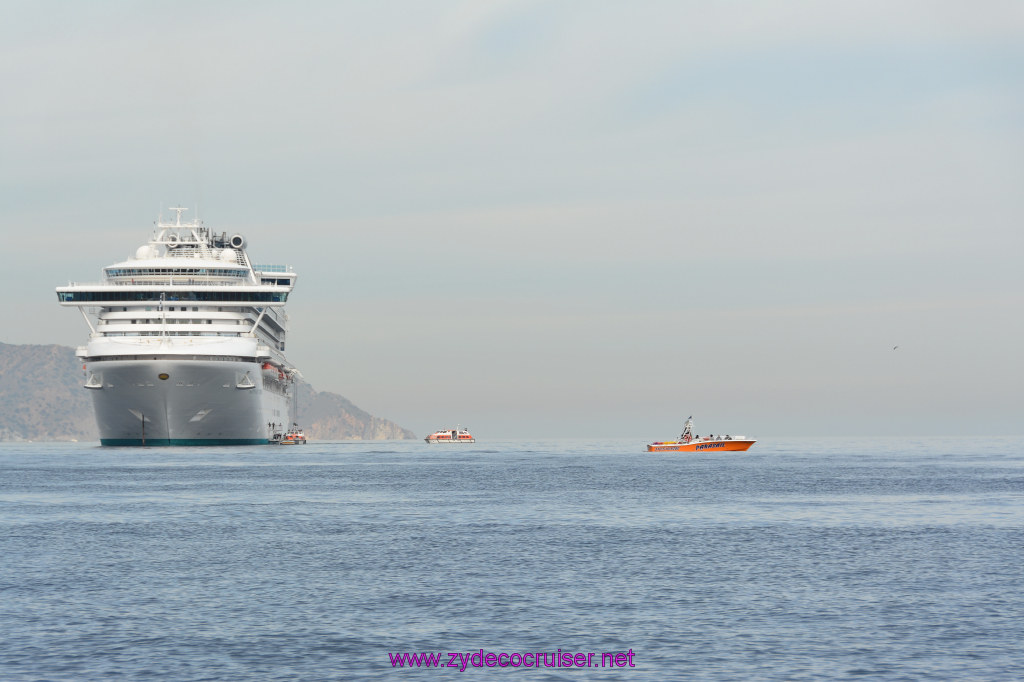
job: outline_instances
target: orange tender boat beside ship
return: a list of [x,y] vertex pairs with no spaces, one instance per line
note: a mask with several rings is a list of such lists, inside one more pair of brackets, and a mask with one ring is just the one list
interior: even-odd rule
[[467,430],[459,427],[455,429],[446,429],[436,431],[425,438],[426,443],[474,443],[475,439]]
[[282,445],[306,444],[307,442],[303,429],[293,424],[293,427],[284,432],[276,431],[271,437],[270,442]]
[[701,437],[693,435],[693,421],[691,416],[685,423],[683,432],[677,441],[653,442],[647,446],[647,452],[670,451],[694,452],[701,451],[746,451],[757,441],[738,435],[725,435]]

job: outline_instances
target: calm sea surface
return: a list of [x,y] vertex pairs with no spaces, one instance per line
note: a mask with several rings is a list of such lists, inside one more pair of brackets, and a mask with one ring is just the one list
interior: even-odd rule
[[[641,441],[509,441],[444,447],[415,442],[341,443],[235,448],[100,448],[93,444],[0,444],[0,680],[226,680],[473,679],[614,680],[1023,679],[1024,670],[1024,438],[958,439],[791,439],[759,442],[749,453],[645,453]],[[633,652],[633,668],[469,667],[394,669],[390,654],[419,652],[477,654],[596,653]]]

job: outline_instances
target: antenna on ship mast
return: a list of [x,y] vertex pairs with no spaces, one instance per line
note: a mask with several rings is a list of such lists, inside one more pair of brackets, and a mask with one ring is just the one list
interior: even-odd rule
[[189,209],[182,207],[173,207],[170,209],[176,211],[177,214],[175,227],[181,227],[181,218],[182,212],[183,212]]

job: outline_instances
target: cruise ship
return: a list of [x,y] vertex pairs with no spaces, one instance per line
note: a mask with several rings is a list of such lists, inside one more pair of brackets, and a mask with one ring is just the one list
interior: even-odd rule
[[61,306],[78,308],[90,330],[88,344],[75,351],[83,363],[84,386],[91,394],[102,445],[218,445],[263,444],[292,424],[295,383],[299,374],[284,356],[287,319],[284,307],[298,275],[288,266],[251,264],[242,234],[214,233],[199,220],[181,221],[185,208],[176,207],[173,221],[158,220],[152,238],[136,250],[134,258],[105,267],[101,283],[73,283],[55,289]]

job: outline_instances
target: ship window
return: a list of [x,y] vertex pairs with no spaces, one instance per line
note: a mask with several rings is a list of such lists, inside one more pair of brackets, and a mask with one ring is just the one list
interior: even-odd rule
[[[248,302],[256,303],[277,302],[283,303],[287,301],[287,293],[259,292],[188,292],[185,297],[189,300]],[[132,291],[130,292],[59,292],[59,300],[65,302],[79,302],[83,303],[132,300],[137,301],[155,301],[156,297],[153,292]],[[180,296],[176,294],[166,295],[168,301],[180,301]]]

